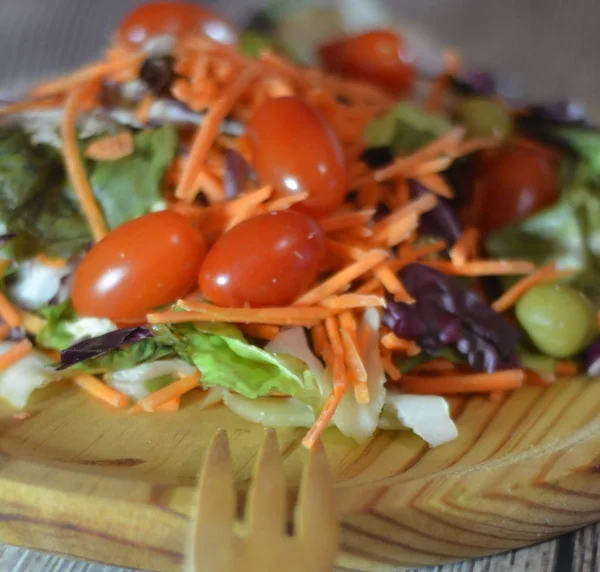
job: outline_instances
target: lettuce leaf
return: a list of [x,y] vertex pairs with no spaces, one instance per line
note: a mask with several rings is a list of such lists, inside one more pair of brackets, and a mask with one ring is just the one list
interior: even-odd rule
[[385,114],[372,120],[367,126],[364,133],[364,137],[368,147],[390,147],[395,155],[405,155],[413,152],[435,139],[451,130],[452,126],[450,122],[441,115],[423,110],[417,105],[407,102],[400,102]]
[[74,199],[65,192],[66,177],[61,156],[56,150],[44,145],[34,145],[26,134],[18,129],[0,129],[0,220],[8,232],[15,233],[15,238],[3,248],[3,256],[21,260],[42,252],[51,257],[68,257],[73,253],[84,248],[90,239],[88,227]]
[[150,212],[153,206],[161,200],[161,183],[167,169],[174,159],[178,143],[177,133],[173,125],[167,125],[158,129],[142,132],[135,136],[135,150],[133,154],[118,160],[98,162],[91,168],[91,185],[102,209],[109,228],[113,228],[129,220]]
[[232,390],[244,396],[252,399],[278,392],[293,396],[300,396],[316,391],[315,382],[302,361],[289,355],[271,353],[248,342],[236,327],[226,324],[184,324],[154,327],[155,339],[166,344],[172,344],[173,349],[181,358],[195,365],[201,373],[201,383],[205,386],[217,386]]

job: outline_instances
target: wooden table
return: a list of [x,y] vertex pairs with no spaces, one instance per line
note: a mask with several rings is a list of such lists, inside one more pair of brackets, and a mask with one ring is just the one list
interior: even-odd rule
[[[595,0],[509,0],[386,0],[407,20],[416,22],[429,29],[444,43],[458,47],[474,65],[498,69],[533,97],[553,99],[570,95],[580,97],[592,103],[600,91],[599,74],[597,64],[600,57],[600,36],[596,28],[600,13],[600,2]],[[58,70],[67,70],[99,53],[111,31],[125,12],[142,0],[0,0],[0,86],[15,90],[28,78],[49,75]],[[495,557],[438,568],[439,572],[571,572],[600,572],[599,540],[600,528],[596,525],[539,546]],[[0,572],[116,572],[121,569],[60,558],[0,544]],[[232,17],[241,5],[261,4],[256,1],[223,0],[215,2]]]
[[[479,560],[426,569],[432,572],[584,572],[600,572],[600,525],[589,527],[547,543],[501,555]],[[0,544],[0,572],[126,572],[126,569],[81,562]]]

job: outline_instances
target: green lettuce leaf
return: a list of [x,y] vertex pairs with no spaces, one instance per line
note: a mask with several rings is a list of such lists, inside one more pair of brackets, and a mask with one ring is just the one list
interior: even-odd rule
[[[165,345],[154,339],[150,338],[80,363],[75,365],[72,369],[89,373],[103,373],[127,369],[143,363],[174,355],[173,347]],[[74,337],[67,327],[71,323],[78,319],[69,299],[60,304],[49,305],[39,310],[40,314],[46,319],[46,323],[36,337],[36,341],[40,346],[61,351],[74,344]]]
[[180,357],[193,364],[201,371],[201,383],[206,386],[218,386],[235,391],[240,394],[250,398],[265,396],[278,392],[293,396],[300,396],[315,391],[314,381],[302,361],[284,354],[274,355],[248,342],[236,327],[225,324],[182,325],[158,326],[154,328],[155,339],[166,344],[170,344]]
[[70,346],[73,342],[73,336],[67,329],[67,324],[77,318],[71,303],[67,298],[63,303],[57,304],[52,304],[40,309],[39,312],[46,321],[44,326],[37,335],[36,340],[39,345],[46,348],[59,350],[60,351]]
[[91,167],[91,185],[102,209],[109,228],[113,228],[127,221],[149,212],[155,204],[161,200],[161,184],[166,171],[174,159],[178,143],[177,133],[173,125],[167,125],[158,129],[142,132],[135,136],[135,150],[133,154],[118,160],[98,162]]
[[60,154],[53,148],[43,145],[33,145],[25,133],[16,129],[1,129],[0,134],[0,222],[6,226],[7,231],[16,233],[16,238],[3,249],[3,255],[21,260],[42,252],[52,257],[67,257],[84,247],[90,240],[89,230],[75,200],[65,192],[66,176]]
[[596,303],[600,303],[600,186],[596,169],[600,167],[600,162],[596,167],[583,157],[574,165],[569,180],[565,181],[558,201],[548,208],[526,219],[500,229],[489,235],[486,241],[486,248],[492,256],[500,258],[518,258],[530,260],[539,266],[555,261],[562,268],[571,268],[577,271],[568,281],[584,290]]
[[384,115],[374,119],[367,126],[364,133],[364,137],[368,147],[374,147],[391,146],[394,154],[399,155],[410,154],[428,143],[453,129],[451,123],[440,114],[428,112],[413,103],[405,102],[400,102]]
[[[94,373],[114,372],[158,359],[177,356],[194,366],[202,373],[202,384],[206,386],[217,386],[229,389],[250,398],[271,395],[274,391],[304,398],[315,393],[316,388],[314,380],[304,362],[291,356],[283,354],[274,355],[247,341],[238,328],[227,324],[208,324],[197,324],[157,325],[152,328],[155,336],[74,365],[73,369]],[[78,318],[69,300],[61,304],[48,306],[40,311],[47,322],[37,336],[37,342],[44,347],[60,350],[67,348],[75,341],[66,326]]]

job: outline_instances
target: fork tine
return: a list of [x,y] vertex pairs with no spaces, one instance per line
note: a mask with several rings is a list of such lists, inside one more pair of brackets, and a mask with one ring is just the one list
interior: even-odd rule
[[314,556],[314,570],[332,570],[334,565],[339,542],[339,530],[335,499],[334,479],[330,469],[325,451],[320,441],[313,446],[303,474],[297,503],[294,516],[296,535]]
[[286,501],[286,488],[281,457],[277,441],[276,432],[272,429],[265,431],[265,437],[261,449],[246,507],[246,513],[251,534],[263,536],[267,538],[274,536],[280,536],[285,533],[285,521],[287,512]]
[[232,568],[234,544],[234,539],[232,531],[234,520],[236,502],[233,478],[233,470],[227,435],[225,431],[219,430],[213,439],[207,451],[197,486],[197,494],[193,529],[187,569],[191,572],[229,572]]

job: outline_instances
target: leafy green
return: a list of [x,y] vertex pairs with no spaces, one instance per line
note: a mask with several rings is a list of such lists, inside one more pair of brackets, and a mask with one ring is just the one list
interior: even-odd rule
[[[154,336],[74,365],[74,369],[93,373],[117,371],[130,368],[143,363],[177,355],[201,371],[203,385],[225,387],[250,398],[270,395],[275,391],[295,396],[301,396],[315,391],[314,381],[302,361],[284,354],[274,355],[246,341],[239,329],[229,324],[179,324],[175,325],[157,325],[152,328]],[[47,321],[37,337],[38,343],[44,347],[62,350],[72,345],[74,339],[67,326],[77,318],[69,300],[61,304],[48,306],[40,311]]]
[[0,129],[0,221],[6,225],[7,231],[16,233],[16,238],[3,249],[9,256],[19,259],[26,258],[41,252],[53,257],[68,257],[74,252],[83,248],[90,240],[88,227],[75,202],[65,191],[66,176],[60,155],[50,147],[42,145],[33,145],[26,134],[16,129]]
[[68,299],[59,304],[51,304],[39,310],[39,312],[45,319],[45,325],[37,335],[36,339],[37,343],[43,347],[48,348],[55,349],[60,351],[70,346],[73,342],[73,335],[67,330],[67,325],[77,318],[72,306],[71,301]]
[[453,363],[465,363],[465,360],[456,351],[449,347],[443,347],[437,355],[428,354],[424,352],[414,356],[404,356],[400,357],[396,360],[396,364],[399,370],[402,374],[408,373],[419,366],[427,363],[437,358],[441,357]]
[[[582,288],[597,304],[600,300],[600,163],[591,162],[587,156],[581,156],[569,170],[570,174],[564,183],[559,200],[548,208],[526,219],[500,229],[489,236],[486,241],[486,248],[491,255],[500,258],[518,258],[532,260],[537,266],[556,261],[560,268],[572,268],[577,271],[569,281],[573,284]],[[598,147],[600,153],[600,135],[596,135]]]
[[[74,366],[73,369],[93,373],[116,371],[127,369],[146,362],[173,355],[173,347],[162,344],[156,340],[151,338],[127,346],[121,349],[112,351],[92,359],[89,359]],[[67,326],[79,318],[73,309],[70,299],[60,304],[49,305],[38,311],[46,320],[45,325],[37,335],[36,340],[40,346],[61,351],[72,345],[76,341]]]
[[98,162],[91,167],[91,185],[102,209],[109,228],[113,228],[127,221],[147,213],[161,198],[161,183],[167,168],[174,159],[178,143],[177,133],[173,125],[167,125],[155,130],[142,132],[135,136],[135,150],[133,154],[118,160]]
[[287,355],[274,355],[246,341],[240,331],[233,326],[225,324],[204,324],[200,325],[183,324],[154,327],[155,339],[166,344],[170,344],[180,357],[193,364],[201,371],[203,386],[218,386],[233,390],[249,398],[254,398],[269,395],[276,391],[295,397],[314,390],[312,377],[306,375],[306,366],[302,361]]
[[452,127],[451,123],[439,114],[428,112],[413,103],[405,102],[400,102],[384,115],[374,119],[367,126],[364,133],[364,137],[368,147],[374,147],[391,146],[394,155],[403,155],[411,153],[433,140],[448,132]]

